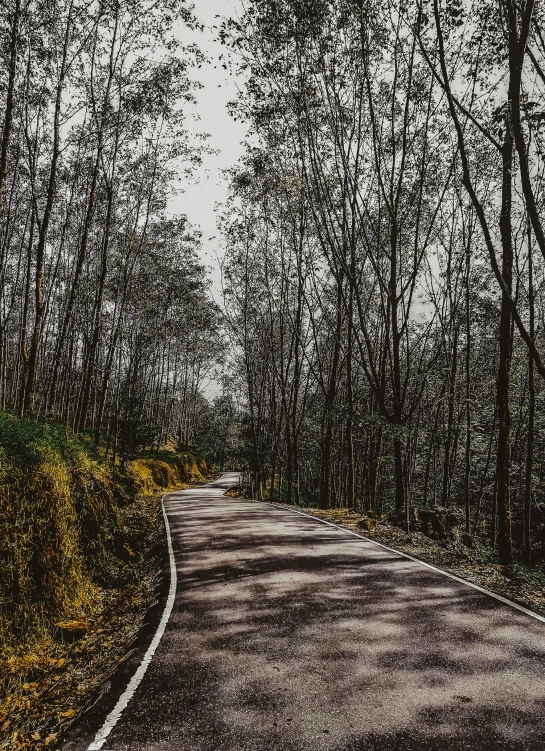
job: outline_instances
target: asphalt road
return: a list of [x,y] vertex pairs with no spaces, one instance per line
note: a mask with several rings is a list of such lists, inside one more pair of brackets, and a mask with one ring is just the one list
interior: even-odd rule
[[[401,751],[472,749],[481,751],[545,749],[545,624],[488,596],[376,545],[307,517],[266,504],[220,496],[234,480],[229,474],[209,488],[174,493],[164,499],[171,530],[178,583],[169,622],[146,674],[102,746],[105,751]],[[75,729],[63,747],[67,751],[87,749],[140,661],[147,645],[142,644],[112,683],[112,688]]]

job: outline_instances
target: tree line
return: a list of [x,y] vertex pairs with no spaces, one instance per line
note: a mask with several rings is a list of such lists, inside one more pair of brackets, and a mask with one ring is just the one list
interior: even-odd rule
[[543,230],[545,49],[543,5],[532,0],[250,0],[242,17],[225,21],[219,33],[233,67],[246,83],[232,111],[251,126],[245,156],[231,172],[231,196],[222,219],[226,248],[224,282],[231,337],[239,349],[236,370],[244,393],[245,415],[240,424],[248,447],[248,462],[260,493],[294,502],[393,512],[406,518],[412,506],[442,505],[457,512],[469,542],[479,536],[496,547],[500,564],[510,568],[514,556],[527,562],[544,560],[544,303],[545,235]]
[[161,445],[171,435],[183,446],[193,442],[197,395],[219,349],[217,308],[209,300],[204,270],[197,258],[200,237],[183,216],[171,215],[168,203],[200,158],[204,142],[190,138],[186,130],[187,112],[193,101],[192,67],[202,62],[201,52],[182,43],[183,31],[197,24],[184,0],[93,0],[8,0],[0,10],[1,57],[0,250],[0,403],[2,409],[65,423],[78,433],[92,433],[96,445],[123,456],[139,446]]

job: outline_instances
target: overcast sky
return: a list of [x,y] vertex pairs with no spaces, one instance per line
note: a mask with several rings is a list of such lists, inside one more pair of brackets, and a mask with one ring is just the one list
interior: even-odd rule
[[172,210],[187,214],[190,222],[201,228],[203,239],[202,257],[204,262],[210,269],[217,295],[219,272],[216,255],[221,250],[216,226],[215,203],[223,201],[226,195],[226,186],[221,174],[222,170],[234,164],[242,154],[241,142],[246,134],[245,126],[239,122],[234,122],[227,112],[227,104],[237,96],[236,81],[222,67],[217,58],[226,51],[215,39],[218,30],[212,28],[221,22],[215,16],[237,16],[240,8],[239,0],[195,0],[195,14],[205,26],[204,32],[189,33],[185,30],[182,38],[187,42],[196,42],[209,58],[209,62],[193,72],[193,77],[200,81],[204,88],[196,92],[197,101],[196,110],[200,118],[200,122],[190,124],[190,129],[211,134],[208,143],[217,153],[205,156],[203,166],[198,170],[195,183],[188,185],[184,193],[173,201]]

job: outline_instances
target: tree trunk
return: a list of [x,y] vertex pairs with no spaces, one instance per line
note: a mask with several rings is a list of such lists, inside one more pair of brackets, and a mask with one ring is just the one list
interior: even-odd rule
[[9,69],[6,96],[6,103],[0,155],[0,209],[2,208],[4,188],[7,176],[7,169],[8,153],[13,120],[14,100],[14,94],[17,60],[17,52],[19,29],[19,24],[21,13],[21,0],[16,0],[13,16],[11,28],[9,48]]
[[452,357],[449,375],[448,411],[444,461],[441,504],[445,507],[449,506],[450,496],[451,452],[453,437],[456,388],[458,348],[458,326],[455,321],[452,348]]
[[471,321],[470,298],[470,278],[471,262],[470,245],[468,240],[466,255],[466,283],[465,287],[466,317],[466,347],[465,370],[466,390],[465,397],[466,427],[465,454],[464,491],[465,521],[465,530],[466,534],[470,534],[471,509],[470,488],[471,464]]
[[20,346],[20,351],[22,367],[21,371],[19,397],[18,400],[18,411],[20,416],[24,417],[24,403],[28,373],[28,365],[29,355],[27,345],[27,336],[28,314],[30,299],[32,253],[34,238],[35,216],[34,212],[32,212],[27,255],[27,264],[25,284],[25,290],[21,323]]
[[53,124],[53,143],[45,207],[39,231],[36,256],[35,291],[35,318],[28,363],[28,371],[23,402],[23,413],[27,415],[31,411],[34,394],[38,356],[45,310],[44,301],[44,267],[46,243],[56,190],[57,168],[60,152],[60,125],[62,96],[64,85],[71,27],[72,2],[69,7],[64,38],[61,64],[57,86]]
[[[500,565],[510,568],[512,564],[512,541],[510,495],[511,441],[510,411],[509,398],[512,343],[511,311],[508,296],[502,292],[499,339],[499,359],[496,396],[498,417],[497,480],[496,503],[498,527],[497,538],[497,546]],[[503,162],[502,207],[500,222],[503,255],[502,264],[502,275],[510,297],[512,288],[513,253],[511,225],[512,187],[512,166],[513,144],[510,129],[510,123],[505,121],[505,137],[502,153]]]
[[[529,397],[528,415],[527,442],[523,515],[523,560],[526,565],[531,565],[531,521],[533,461],[534,447],[535,403],[534,362],[532,355],[528,353],[528,393]],[[528,259],[529,277],[528,281],[529,295],[529,332],[531,337],[535,339],[535,299],[533,285],[533,268],[531,230],[529,225],[528,230]]]
[[[347,344],[347,380],[348,412],[346,428],[346,449],[348,470],[347,483],[347,507],[352,510],[355,505],[355,477],[354,454],[353,428],[354,406],[353,377],[352,365],[353,353],[353,285],[350,283],[349,294],[348,319]],[[353,262],[351,271],[352,277],[356,276]]]
[[332,411],[337,391],[337,377],[339,365],[343,318],[342,313],[342,278],[337,278],[337,297],[335,337],[332,362],[329,377],[329,383],[324,406],[324,423],[321,458],[321,473],[320,506],[325,509],[331,508],[332,496],[332,443],[334,422]]

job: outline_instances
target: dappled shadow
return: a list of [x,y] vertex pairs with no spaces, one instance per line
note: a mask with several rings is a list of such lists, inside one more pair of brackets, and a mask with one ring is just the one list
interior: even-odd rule
[[239,499],[213,498],[194,491],[166,499],[179,576],[177,602],[164,638],[142,685],[109,743],[111,748],[182,751],[281,751],[326,749],[333,751],[456,749],[540,749],[545,743],[545,630],[540,623],[468,587],[369,542],[282,509]]

